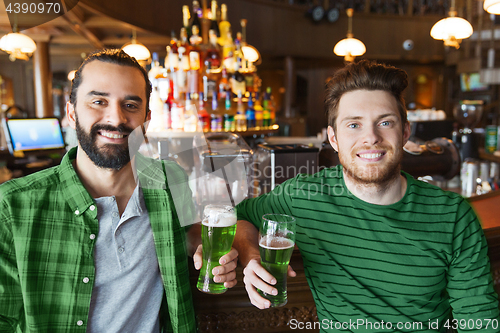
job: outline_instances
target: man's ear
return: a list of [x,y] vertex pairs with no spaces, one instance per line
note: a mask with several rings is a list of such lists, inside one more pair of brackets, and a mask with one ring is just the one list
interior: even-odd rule
[[330,143],[334,150],[338,152],[338,144],[333,127],[332,126],[328,126],[327,131],[327,136]]
[[69,102],[67,102],[66,107],[66,114],[67,120],[71,128],[76,129],[76,115],[74,107],[74,105]]
[[403,139],[403,146],[407,143],[411,135],[411,127],[409,122],[406,122],[404,126]]

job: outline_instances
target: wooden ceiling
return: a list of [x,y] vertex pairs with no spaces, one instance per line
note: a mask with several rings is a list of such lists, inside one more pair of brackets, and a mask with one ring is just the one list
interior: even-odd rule
[[[152,50],[162,49],[162,51],[169,42],[171,37],[148,31],[143,29],[105,15],[95,10],[79,1],[74,8],[65,14],[50,21],[34,27],[19,24],[19,31],[31,37],[36,41],[50,41],[50,54],[53,56],[74,56],[78,57],[83,53],[87,53],[93,50],[108,47],[115,47],[119,48],[126,43],[130,42],[133,30],[136,31],[138,41],[142,43]],[[3,1],[0,1],[0,36],[12,31],[11,24]],[[0,54],[4,53],[0,50]]]

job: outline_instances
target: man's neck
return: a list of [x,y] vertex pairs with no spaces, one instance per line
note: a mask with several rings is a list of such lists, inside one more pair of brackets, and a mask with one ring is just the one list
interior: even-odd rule
[[393,178],[382,184],[374,183],[362,183],[354,179],[343,170],[344,179],[347,189],[354,195],[360,199],[368,203],[380,205],[389,205],[397,202],[402,199],[406,191],[407,185],[407,181],[405,177],[399,173]]
[[136,184],[132,168],[132,161],[119,170],[100,168],[93,163],[81,148],[79,148],[77,154],[74,164],[75,169],[85,187],[91,196],[95,198],[110,196],[115,196],[118,206],[120,214],[124,211],[127,204],[137,184]]

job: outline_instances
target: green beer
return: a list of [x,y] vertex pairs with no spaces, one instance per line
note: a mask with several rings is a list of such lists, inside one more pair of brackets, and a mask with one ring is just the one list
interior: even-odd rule
[[203,261],[197,285],[198,289],[203,292],[215,294],[223,293],[227,290],[222,283],[214,283],[212,271],[214,267],[220,266],[219,261],[221,257],[230,251],[234,238],[236,230],[236,214],[234,208],[230,206],[220,205],[207,205],[204,211],[204,217],[201,228],[203,255]]
[[258,291],[262,296],[271,301],[271,307],[276,307],[285,305],[287,302],[287,274],[289,262],[294,248],[294,242],[288,238],[269,236],[267,235],[262,237],[259,243],[259,247],[261,260],[261,264],[269,273],[275,277],[277,282],[274,286],[279,292],[276,296],[268,294],[260,290]]

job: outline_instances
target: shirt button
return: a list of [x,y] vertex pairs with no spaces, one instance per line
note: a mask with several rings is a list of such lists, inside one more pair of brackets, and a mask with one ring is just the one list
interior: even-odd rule
[[79,210],[76,210],[75,213],[75,215],[79,215]]
[[83,278],[83,282],[86,283],[90,282],[89,281],[89,279],[90,278],[87,277]]
[[119,253],[123,253],[124,252],[124,248],[122,247],[121,247],[118,249]]
[[94,240],[96,236],[94,235],[96,234],[92,234],[88,237],[92,240]]
[[81,320],[77,321],[77,325],[80,326],[84,325],[83,324],[83,322],[84,321]]
[[93,205],[92,205],[89,207],[91,211],[94,211],[95,210],[95,206]]
[[118,217],[118,213],[116,212],[115,211],[112,215],[115,217]]

